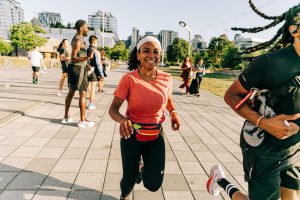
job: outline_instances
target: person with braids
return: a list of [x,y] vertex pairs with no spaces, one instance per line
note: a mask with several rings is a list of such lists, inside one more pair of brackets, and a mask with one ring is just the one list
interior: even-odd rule
[[[160,60],[161,52],[161,45],[158,39],[152,36],[146,36],[141,38],[132,52],[129,61],[129,70],[135,70],[124,75],[119,83],[117,88],[114,94],[114,98],[109,109],[109,113],[112,119],[120,124],[119,130],[121,139],[120,143],[121,147],[123,174],[120,184],[121,190],[121,195],[120,199],[127,200],[129,195],[133,189],[135,184],[140,182],[142,177],[144,187],[153,192],[158,190],[161,186],[163,181],[165,166],[165,147],[162,124],[165,119],[165,108],[169,111],[172,129],[175,131],[179,129],[180,125],[179,119],[172,100],[172,78],[170,74],[160,71],[157,67]],[[125,100],[128,102],[126,116],[123,115],[118,111]],[[141,163],[141,156],[143,161]]]
[[[299,84],[283,98],[280,98],[278,103],[272,108],[277,115],[269,117],[260,114],[254,110],[246,103],[242,104],[238,109],[236,106],[253,88],[270,90],[284,85],[295,77],[300,74],[300,3],[287,11],[284,15],[285,23],[278,33],[282,38],[274,40],[275,44],[271,43],[267,43],[251,50],[256,50],[271,44],[274,48],[285,47],[278,50],[267,53],[257,57],[250,64],[239,76],[229,88],[226,93],[224,98],[227,104],[231,107],[241,116],[261,129],[263,134],[255,138],[241,133],[240,145],[242,149],[245,178],[248,184],[249,199],[254,200],[300,200],[300,133],[299,129],[300,121],[300,105],[300,91]],[[221,167],[218,165],[212,168],[210,178],[207,184],[208,192],[213,195],[218,195],[222,187],[232,199],[248,199],[246,195],[241,193],[235,186],[227,181]],[[255,143],[259,138],[261,143]]]
[[62,121],[63,124],[67,124],[73,122],[72,118],[68,116],[69,110],[71,103],[73,97],[76,90],[79,90],[79,94],[80,96],[79,100],[80,116],[80,120],[78,126],[82,128],[94,126],[94,122],[88,121],[85,114],[86,108],[86,102],[85,100],[88,83],[87,63],[93,56],[94,51],[90,52],[89,57],[87,54],[84,43],[83,38],[87,36],[88,32],[88,26],[85,20],[78,20],[75,24],[75,26],[77,33],[72,40],[71,45],[72,45],[71,62],[69,65],[68,75],[69,81],[69,91],[66,98],[65,103],[65,113],[64,117]]
[[63,39],[61,43],[59,45],[57,49],[57,50],[59,53],[59,57],[61,62],[62,68],[62,74],[61,78],[59,82],[59,91],[57,92],[57,96],[60,96],[65,97],[66,95],[63,91],[63,87],[65,80],[68,76],[68,64],[71,59],[71,56],[68,49],[69,45],[69,43],[68,39]]

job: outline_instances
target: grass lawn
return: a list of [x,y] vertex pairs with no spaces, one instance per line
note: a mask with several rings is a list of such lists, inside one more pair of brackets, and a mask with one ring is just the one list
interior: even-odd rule
[[[227,89],[232,83],[236,78],[235,76],[224,75],[215,73],[207,73],[204,77],[201,84],[201,89],[205,90],[221,97],[223,97]],[[175,78],[180,81],[182,81],[182,78],[180,77],[181,71],[182,70],[178,67],[167,67],[169,68],[163,67],[165,68],[159,68],[162,70],[168,73],[169,73]]]
[[0,67],[31,67],[30,64],[31,66],[29,59],[26,57],[12,57],[4,56],[0,56]]

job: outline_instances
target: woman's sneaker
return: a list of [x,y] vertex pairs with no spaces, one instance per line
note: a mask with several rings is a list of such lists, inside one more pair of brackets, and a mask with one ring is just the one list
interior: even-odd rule
[[129,197],[122,198],[124,197],[120,196],[120,200],[129,200]]
[[78,123],[78,127],[83,128],[89,127],[93,127],[95,123],[87,120],[83,121],[81,121]]
[[225,178],[225,175],[219,164],[214,166],[213,166],[210,172],[210,177],[208,181],[207,182],[207,189],[208,193],[216,197],[219,195],[222,188],[219,185],[217,181],[221,179]]
[[66,94],[61,90],[57,92],[57,96],[64,97],[66,97]]
[[63,124],[73,123],[71,122],[73,122],[73,118],[69,117],[67,118],[62,118],[64,119],[60,122]]

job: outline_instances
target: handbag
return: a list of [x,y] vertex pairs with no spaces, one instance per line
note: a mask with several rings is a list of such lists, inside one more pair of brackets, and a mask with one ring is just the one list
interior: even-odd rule
[[159,135],[162,131],[162,125],[158,123],[159,124],[141,124],[133,122],[132,126],[134,131],[134,134],[137,140],[140,141],[147,142],[152,141],[158,138]]

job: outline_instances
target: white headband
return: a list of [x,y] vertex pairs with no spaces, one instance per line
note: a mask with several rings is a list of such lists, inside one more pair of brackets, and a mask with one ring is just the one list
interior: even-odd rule
[[152,42],[156,43],[159,47],[160,50],[161,48],[161,44],[159,40],[155,37],[151,36],[146,36],[140,40],[137,44],[137,50],[139,50],[142,45],[148,42]]

